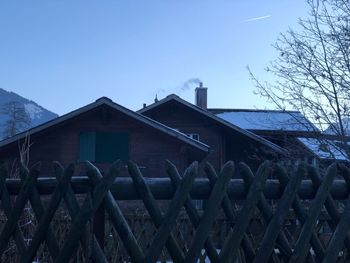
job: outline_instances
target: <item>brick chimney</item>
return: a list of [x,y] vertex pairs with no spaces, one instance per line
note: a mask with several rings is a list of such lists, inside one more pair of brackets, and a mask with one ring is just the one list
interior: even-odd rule
[[201,82],[200,81],[199,85],[200,86],[195,89],[195,102],[196,106],[197,106],[203,109],[207,109],[207,88],[205,87],[203,87],[203,83]]

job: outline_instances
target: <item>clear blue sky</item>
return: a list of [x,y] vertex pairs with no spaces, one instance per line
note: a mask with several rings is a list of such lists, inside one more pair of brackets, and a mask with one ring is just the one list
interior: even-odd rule
[[[251,108],[266,106],[264,100],[253,94],[254,87],[250,80],[246,68],[247,64],[262,79],[267,78],[263,69],[276,54],[271,46],[278,36],[279,32],[284,32],[289,26],[295,27],[298,18],[307,14],[306,3],[302,0],[211,0],[160,0],[156,1],[112,0],[91,1],[63,0],[36,0],[22,1],[0,1],[0,87],[20,94],[59,114],[63,114],[89,103],[102,96],[108,96],[116,102],[134,110],[141,108],[143,103],[151,104],[157,92],[160,99],[171,93],[176,93],[185,99],[192,102],[194,97],[193,89],[181,91],[183,83],[192,78],[200,78],[208,88],[209,107]],[[262,18],[257,20],[251,18]]]

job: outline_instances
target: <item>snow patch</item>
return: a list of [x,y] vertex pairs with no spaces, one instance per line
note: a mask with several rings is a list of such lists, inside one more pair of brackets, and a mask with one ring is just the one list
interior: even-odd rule
[[[339,135],[341,134],[340,130],[341,131],[339,123],[331,123],[327,129],[326,129],[324,133],[326,134],[333,135]],[[342,119],[344,131],[349,137],[350,133],[350,118],[344,118]]]
[[317,131],[317,128],[303,116],[300,112],[260,111],[230,111],[221,113],[215,115],[241,128],[251,130],[271,130],[294,131]]
[[42,108],[32,103],[27,103],[23,105],[26,111],[29,115],[32,120],[40,118],[42,116],[43,110]]
[[323,139],[322,140],[315,138],[298,138],[298,140],[304,144],[307,148],[317,156],[322,159],[330,159],[343,160],[341,161],[347,160],[345,151],[339,146],[341,146],[341,142],[333,140],[329,140]]

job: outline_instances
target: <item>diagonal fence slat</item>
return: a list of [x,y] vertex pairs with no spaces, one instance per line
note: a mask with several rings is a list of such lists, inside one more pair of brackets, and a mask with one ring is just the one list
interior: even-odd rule
[[[323,262],[335,262],[344,244],[347,248],[349,254],[350,253],[347,241],[348,241],[349,232],[350,212],[350,195],[347,200],[347,203],[344,209],[344,211],[336,227],[334,230],[333,235],[328,245],[325,258],[324,257]],[[349,168],[344,165],[340,166],[341,173],[347,184],[350,189],[350,172]],[[331,198],[331,196],[328,197]]]
[[[144,258],[144,255],[141,248],[138,246],[137,241],[130,228],[117,203],[112,195],[110,191],[108,191],[105,196],[104,201],[105,207],[113,224],[117,232],[120,236],[125,247],[131,258],[132,262],[142,262]],[[90,178],[93,185],[96,185],[103,177],[97,168],[88,163],[89,169],[88,173]]]
[[[330,194],[328,194],[324,205],[329,215],[329,216],[333,219],[329,221],[329,225],[333,232],[336,228],[341,216],[336,203]],[[322,182],[320,176],[314,167],[309,167],[309,171],[310,177],[313,183],[315,188],[319,188]],[[346,233],[345,241],[345,245],[348,251],[350,251],[350,233]],[[347,176],[346,170],[342,169],[343,173],[343,177],[349,188],[350,182],[350,181]]]
[[181,181],[178,187],[170,204],[162,222],[158,229],[156,236],[154,238],[146,255],[146,262],[155,262],[169,237],[174,226],[176,222],[176,219],[181,209],[186,201],[192,187],[195,178],[198,174],[198,164],[199,163],[195,162],[187,168]]
[[[128,164],[128,169],[134,183],[136,191],[143,202],[153,221],[156,228],[160,227],[164,219],[161,211],[150,190],[146,184],[144,179],[139,169],[136,164],[130,161]],[[182,252],[180,248],[176,242],[174,237],[171,232],[169,238],[166,242],[166,247],[170,255],[175,263],[183,261],[184,257]]]
[[[239,214],[237,221],[233,229],[227,238],[221,251],[220,256],[223,262],[229,262],[233,261],[235,257],[242,239],[249,224],[250,220],[253,216],[256,206],[260,199],[262,191],[263,191],[266,179],[270,175],[272,170],[270,162],[266,162],[260,166],[257,172],[255,179],[253,183],[250,187],[243,207]],[[241,172],[252,173],[250,169],[246,164],[240,163],[240,168]]]
[[[5,178],[7,177],[8,173],[5,169],[1,168],[0,169],[0,184],[1,190],[0,188],[1,194],[1,204],[6,216],[9,217],[11,212],[13,208],[12,207],[10,196],[6,187],[5,182]],[[15,243],[19,252],[20,256],[23,257],[27,248],[24,239],[24,237],[19,227],[19,224],[17,223],[14,230],[14,237]]]
[[[273,212],[271,207],[268,203],[264,194],[265,193],[261,193],[261,196],[257,206],[262,216],[266,222],[269,222],[273,216]],[[277,238],[277,242],[280,247],[281,248],[284,255],[288,258],[292,255],[292,249],[288,241],[288,240],[283,231],[281,231],[278,236]],[[252,173],[250,173],[242,171],[241,175],[243,179],[247,185],[251,185],[254,181],[254,177]],[[284,188],[286,187],[289,179],[287,177],[287,183],[282,187]]]
[[350,197],[347,201],[347,205],[346,205],[343,213],[330,241],[325,254],[326,254],[322,262],[336,262],[338,256],[340,251],[341,251],[342,247],[348,232],[349,232],[350,212]]
[[51,221],[67,188],[67,187],[74,172],[74,168],[72,164],[66,169],[64,174],[61,179],[57,182],[56,188],[52,196],[49,204],[43,215],[40,220],[36,230],[33,238],[25,254],[25,255],[21,261],[23,263],[30,263],[32,262],[41,243],[44,240],[47,229],[48,230]]
[[[300,199],[298,195],[294,198],[292,205],[293,208],[296,216],[296,219],[300,221],[300,224],[304,224],[308,215],[308,213],[306,210],[305,206],[303,206]],[[311,235],[311,237],[310,242],[312,247],[315,252],[317,258],[319,259],[323,258],[324,254],[324,248],[315,231],[313,231]],[[279,178],[281,185],[285,187],[288,183],[289,179],[287,175],[285,174],[283,169],[279,166],[276,166],[276,168],[275,175]],[[312,258],[309,251],[309,259],[311,259]],[[289,254],[288,257],[289,258],[293,255]],[[309,168],[307,174],[309,177]]]
[[1,232],[0,237],[0,255],[2,255],[8,243],[11,236],[15,230],[18,223],[17,223],[26,203],[30,196],[33,191],[35,184],[36,180],[40,173],[40,164],[35,164],[31,169],[27,177],[24,179],[23,183],[12,210],[8,217],[6,222]]
[[93,192],[93,200],[89,194],[88,194],[81,208],[72,225],[68,235],[67,239],[54,262],[57,263],[61,263],[68,262],[71,257],[73,253],[77,248],[80,237],[84,231],[84,227],[91,218],[93,214],[98,208],[103,200],[106,193],[107,193],[116,177],[120,172],[121,166],[121,162],[117,160],[110,168],[106,176],[101,179],[94,187]]
[[254,262],[255,263],[262,262],[260,263],[268,262],[275,245],[275,242],[283,226],[284,221],[289,211],[289,207],[291,206],[294,199],[297,193],[302,178],[306,173],[306,167],[302,166],[299,166],[298,170],[290,180],[288,184],[285,188],[284,192],[278,204],[277,210],[275,214],[269,223],[260,246]]
[[[33,187],[32,193],[31,194],[29,198],[30,203],[37,221],[41,221],[40,220],[43,215],[45,210],[41,200],[41,198],[36,187]],[[45,239],[51,256],[54,260],[56,258],[59,250],[59,246],[57,242],[53,231],[51,227],[52,226],[49,226],[46,232]],[[21,179],[22,183],[26,178],[28,174],[30,175],[25,167],[22,167],[20,174]],[[39,172],[38,170],[38,174],[39,176]]]
[[309,242],[312,234],[315,228],[316,222],[321,211],[323,207],[329,192],[329,189],[336,175],[337,171],[336,164],[332,164],[327,170],[326,175],[321,185],[318,189],[317,193],[314,199],[311,204],[309,215],[305,222],[303,226],[296,245],[294,252],[290,261],[291,262],[295,263],[304,261],[309,250]]
[[[192,200],[190,196],[188,198],[184,205],[189,218],[194,227],[197,228],[200,222],[200,217],[197,210],[194,205]],[[205,249],[209,259],[211,263],[220,263],[220,259],[215,247],[210,237],[211,236],[208,236],[206,242],[205,240],[204,249]],[[166,170],[168,174],[171,179],[174,186],[176,188],[178,187],[181,181],[181,177],[176,167],[171,162],[167,160],[166,163]]]
[[[229,181],[234,174],[234,162],[227,162],[223,167],[217,180],[212,190],[200,222],[196,230],[196,232],[187,255],[186,256],[185,263],[195,262],[196,258],[197,259],[206,240],[211,227],[215,219],[220,203],[221,203],[227,188]],[[207,163],[206,168],[206,172],[215,172],[210,169]]]
[[[232,207],[232,203],[227,194],[228,193],[224,193],[224,195],[223,200],[221,205],[224,212],[226,216],[229,221],[234,222],[236,217]],[[250,240],[248,236],[245,234],[242,241],[242,249],[243,249],[245,253],[244,253],[248,260],[251,261],[255,258],[255,251],[253,245]],[[211,165],[207,164],[207,170],[206,174],[209,180],[211,187],[213,188],[217,180],[217,176],[214,169]]]
[[[80,207],[70,183],[69,183],[66,190],[64,194],[64,199],[67,206],[68,212],[73,222],[79,212]],[[106,263],[107,260],[94,235],[92,238],[93,244],[91,245],[92,255],[91,255],[94,262],[99,263]],[[80,242],[84,252],[89,252],[89,234],[85,229],[80,238]],[[64,172],[64,168],[57,162],[55,162],[54,165],[56,180],[60,180]]]

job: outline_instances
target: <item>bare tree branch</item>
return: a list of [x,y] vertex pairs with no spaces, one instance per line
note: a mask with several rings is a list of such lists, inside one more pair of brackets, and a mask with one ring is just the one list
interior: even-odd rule
[[304,19],[299,19],[300,31],[290,29],[279,37],[273,47],[279,52],[279,56],[273,60],[265,70],[276,77],[276,83],[261,83],[248,68],[251,78],[257,87],[257,93],[283,110],[289,108],[295,109],[300,111],[315,124],[319,130],[331,132],[341,143],[341,149],[346,152],[346,157],[350,159],[349,143],[350,133],[350,0],[307,0],[309,7],[309,16]]

